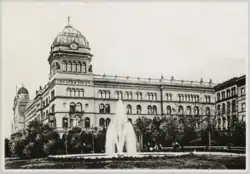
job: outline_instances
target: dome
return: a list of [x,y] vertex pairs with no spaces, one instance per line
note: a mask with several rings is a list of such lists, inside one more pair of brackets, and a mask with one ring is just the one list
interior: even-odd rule
[[18,90],[18,94],[28,94],[28,90],[24,87],[23,86]]
[[66,25],[68,26],[65,26],[62,32],[58,34],[54,41],[52,45],[52,48],[58,46],[69,46],[73,43],[77,44],[78,48],[85,48],[90,49],[89,47],[89,43],[85,37],[80,32],[70,25]]

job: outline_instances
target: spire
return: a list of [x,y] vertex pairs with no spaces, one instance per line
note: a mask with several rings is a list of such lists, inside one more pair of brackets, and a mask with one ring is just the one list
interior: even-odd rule
[[70,26],[70,16],[68,16],[68,26]]

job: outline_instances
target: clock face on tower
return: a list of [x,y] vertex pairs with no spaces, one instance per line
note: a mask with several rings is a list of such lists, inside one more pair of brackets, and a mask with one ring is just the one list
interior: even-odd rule
[[78,47],[79,46],[75,43],[72,43],[70,46],[71,49],[77,49]]

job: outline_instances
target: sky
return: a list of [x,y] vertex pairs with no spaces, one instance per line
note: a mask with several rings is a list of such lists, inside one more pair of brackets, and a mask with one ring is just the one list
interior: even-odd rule
[[162,74],[166,78],[174,77],[181,80],[200,80],[209,81],[210,77],[216,83],[222,82],[236,76],[245,75],[248,52],[248,11],[247,2],[177,2],[143,2],[104,2],[86,3],[74,2],[70,3],[62,2],[6,2],[2,3],[2,50],[3,100],[2,115],[4,119],[4,135],[9,137],[11,130],[11,122],[13,118],[13,102],[16,92],[16,88],[23,84],[29,91],[31,100],[40,85],[44,86],[48,82],[49,72],[48,58],[51,44],[57,35],[67,24],[70,15],[70,24],[81,32],[88,39],[93,55],[92,61],[94,74],[122,75],[126,76],[160,78]]

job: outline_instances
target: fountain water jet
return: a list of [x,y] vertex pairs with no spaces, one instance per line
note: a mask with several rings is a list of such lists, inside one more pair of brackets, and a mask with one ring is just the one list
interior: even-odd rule
[[[129,156],[136,156],[137,154],[137,140],[135,132],[131,122],[129,122],[127,116],[124,111],[124,107],[123,102],[119,100],[116,105],[116,113],[114,117],[111,121],[108,127],[106,134],[105,153],[108,155],[118,155],[120,156],[126,154]],[[124,146],[126,150],[126,152],[124,152],[124,151]]]

